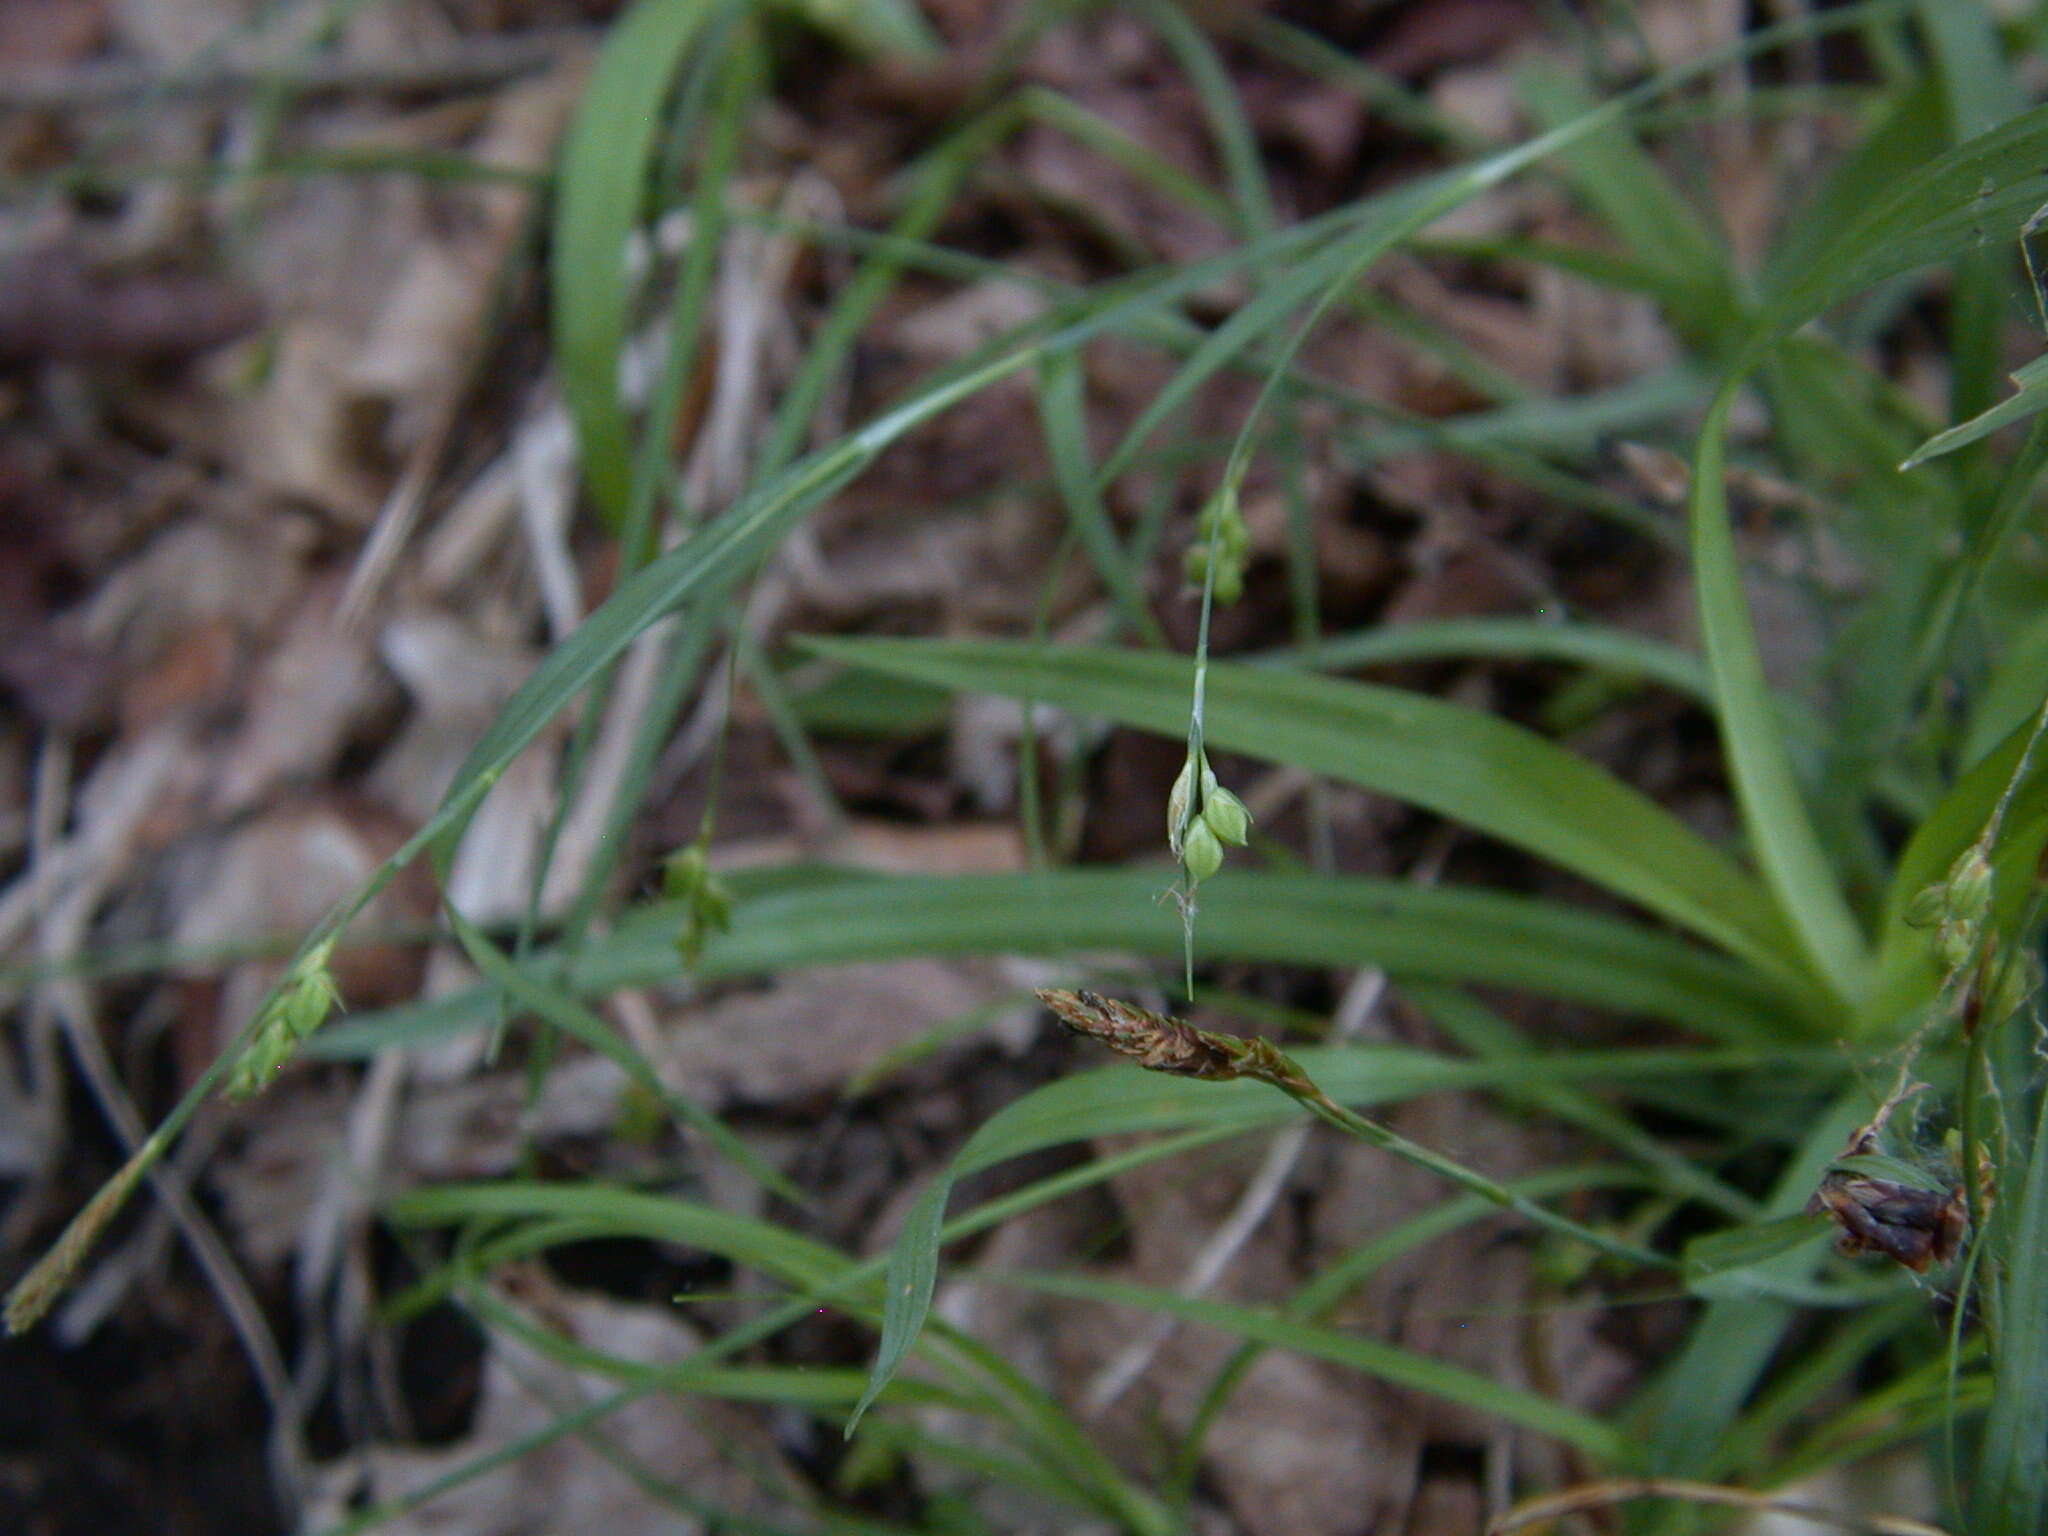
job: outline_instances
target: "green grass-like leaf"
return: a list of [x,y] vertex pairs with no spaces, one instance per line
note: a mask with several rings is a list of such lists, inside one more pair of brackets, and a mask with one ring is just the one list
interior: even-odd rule
[[[924,1325],[936,1279],[946,1201],[956,1181],[998,1162],[1065,1141],[1141,1131],[1166,1132],[1199,1125],[1213,1131],[1277,1122],[1300,1112],[1291,1100],[1254,1081],[1208,1083],[1118,1068],[1054,1082],[1007,1106],[985,1122],[949,1165],[919,1196],[890,1250],[884,1293],[882,1337],[867,1393],[857,1405],[847,1432],[898,1370]],[[1629,1072],[1651,1066],[1658,1053],[1592,1053],[1474,1062],[1388,1048],[1352,1048],[1295,1051],[1300,1066],[1338,1103],[1353,1107],[1404,1098],[1431,1089],[1478,1086],[1490,1080],[1516,1083],[1569,1081],[1583,1073]],[[1700,1059],[1678,1055],[1696,1069]]]
[[[1247,871],[1215,883],[1204,894],[1198,953],[1204,958],[1338,966],[1380,965],[1402,976],[1485,983],[1595,1004],[1624,1014],[1660,1017],[1731,1044],[1788,1045],[1801,1039],[1800,1023],[1781,994],[1749,968],[1679,939],[1614,919],[1504,893],[1417,887],[1407,882]],[[772,974],[798,966],[938,954],[1066,954],[1110,948],[1163,957],[1179,952],[1179,917],[1158,899],[1170,875],[1159,871],[1069,870],[1022,875],[889,877],[830,870],[789,872],[770,882],[739,880],[732,930],[709,936],[695,971],[704,979]],[[666,902],[637,909],[569,958],[543,950],[520,962],[543,984],[575,998],[674,979],[681,972],[674,941],[682,909]],[[481,1027],[491,1018],[490,990],[481,988],[333,1023],[305,1045],[309,1055],[353,1060],[382,1048]]]
[[1898,466],[1901,471],[1907,471],[1981,440],[2000,428],[2029,418],[2048,408],[2048,356],[2033,361],[2011,375],[2017,391],[1973,418],[1933,435]]
[[1249,1341],[1286,1349],[1348,1367],[1364,1375],[1469,1408],[1563,1442],[1609,1464],[1623,1460],[1624,1446],[1618,1430],[1599,1419],[1565,1404],[1379,1340],[1312,1324],[1274,1313],[1175,1293],[1161,1288],[1078,1276],[986,1273],[984,1279],[1070,1299],[1132,1306],[1229,1332]]
[[1970,1530],[1983,1536],[2034,1536],[2048,1514],[2048,1384],[2048,1094],[2042,1094],[2015,1208],[2005,1219],[2006,1240],[1999,1245],[2000,1275],[1992,1347],[1993,1372],[1999,1386],[1987,1417],[1970,1504]]
[[614,523],[624,518],[631,487],[631,446],[627,418],[616,387],[630,301],[625,246],[645,207],[648,179],[662,128],[661,110],[688,47],[720,7],[717,0],[641,0],[610,30],[562,146],[553,234],[551,276],[554,353],[565,399],[577,431],[586,481],[598,506]]
[[[1449,703],[1372,685],[1223,664],[1210,667],[1206,737],[1215,747],[1291,764],[1404,799],[1536,853],[1664,916],[1755,964],[1798,997],[1801,975],[1770,898],[1734,863],[1656,805],[1606,772],[1515,725]],[[1169,735],[1183,733],[1192,667],[1180,659],[1074,647],[1050,651],[1003,643],[863,640],[805,641],[813,651],[851,664],[952,687],[1033,699]]]

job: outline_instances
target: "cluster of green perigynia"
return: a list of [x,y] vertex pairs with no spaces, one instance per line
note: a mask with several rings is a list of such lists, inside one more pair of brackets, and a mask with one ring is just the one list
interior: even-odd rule
[[1933,950],[1946,971],[1954,972],[1968,963],[1983,936],[1984,926],[1991,909],[1994,880],[1992,868],[1981,841],[1963,850],[1943,879],[1920,890],[1906,909],[1905,919],[1910,925],[1933,930]]
[[686,965],[695,966],[709,933],[730,931],[732,900],[728,886],[709,869],[707,840],[701,837],[668,857],[663,866],[663,887],[665,897],[684,903],[683,921],[677,937],[677,948]]
[[1904,914],[1910,925],[1932,930],[1931,946],[1938,963],[1951,977],[1970,972],[1961,993],[1961,1010],[1968,1030],[1983,1022],[1997,1023],[2017,1012],[2042,984],[2041,961],[2032,951],[1999,944],[1990,924],[1994,893],[1994,872],[1983,840],[1978,840],[1960,854],[1943,879],[1920,890]]
[[1168,837],[1170,851],[1181,861],[1191,886],[1215,874],[1222,865],[1225,846],[1245,846],[1251,819],[1247,808],[1234,793],[1220,785],[1202,750],[1189,755],[1169,794]]
[[264,1002],[244,1050],[231,1069],[226,1090],[231,1097],[247,1098],[262,1090],[305,1040],[323,1025],[339,1003],[339,995],[330,968],[332,945],[331,938],[304,954]]
[[1241,513],[1236,485],[1228,480],[1209,501],[1199,516],[1196,539],[1184,556],[1184,574],[1191,585],[1200,586],[1209,579],[1211,562],[1215,563],[1213,590],[1217,602],[1233,603],[1242,595],[1249,554],[1249,532]]

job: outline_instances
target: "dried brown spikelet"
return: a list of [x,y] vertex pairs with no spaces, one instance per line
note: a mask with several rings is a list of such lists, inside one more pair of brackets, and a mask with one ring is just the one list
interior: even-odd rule
[[1266,1041],[1201,1030],[1182,1020],[1084,990],[1039,989],[1035,995],[1070,1029],[1129,1057],[1146,1069],[1207,1080],[1254,1079],[1299,1096],[1318,1093],[1290,1058]]

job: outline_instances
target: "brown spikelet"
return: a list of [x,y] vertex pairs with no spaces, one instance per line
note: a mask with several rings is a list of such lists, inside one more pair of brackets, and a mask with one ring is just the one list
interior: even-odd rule
[[1266,1041],[1201,1030],[1182,1020],[1088,991],[1041,989],[1035,995],[1069,1028],[1131,1058],[1146,1069],[1207,1080],[1225,1080],[1244,1077],[1266,1082],[1289,1093],[1313,1090],[1292,1061]]
[[98,1237],[121,1208],[151,1161],[145,1151],[139,1152],[97,1192],[67,1226],[54,1245],[9,1292],[5,1306],[5,1325],[8,1335],[20,1335],[35,1325],[47,1312],[69,1284]]

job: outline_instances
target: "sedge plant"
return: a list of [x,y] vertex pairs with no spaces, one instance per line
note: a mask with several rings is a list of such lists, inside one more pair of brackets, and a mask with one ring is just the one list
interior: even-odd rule
[[[216,1087],[254,1092],[291,1058],[345,1062],[521,1017],[606,1056],[701,1149],[803,1210],[803,1195],[712,1111],[675,1092],[594,1004],[611,988],[704,983],[835,961],[968,952],[1176,957],[1188,988],[1212,959],[1384,970],[1460,1049],[1274,1045],[1183,1023],[1091,984],[1048,993],[1060,1017],[1117,1047],[1199,1069],[1142,1079],[1120,1066],[1055,1080],[991,1116],[918,1195],[887,1253],[860,1259],[778,1217],[590,1181],[488,1180],[396,1194],[385,1215],[414,1241],[444,1233],[446,1257],[401,1305],[442,1297],[616,1388],[343,1528],[368,1529],[554,1439],[602,1439],[609,1414],[653,1391],[775,1402],[827,1423],[859,1423],[849,1467],[954,1468],[1065,1513],[1149,1536],[1186,1529],[1204,1443],[1257,1350],[1288,1348],[1556,1441],[1617,1486],[1754,1493],[1906,1443],[1932,1447],[1957,1529],[1997,1536],[2040,1530],[2048,1489],[2048,1125],[2035,1020],[2048,757],[2039,747],[2048,646],[2036,489],[2048,448],[2034,374],[1999,383],[2035,214],[2048,200],[2048,109],[2024,107],[2016,65],[2040,29],[1971,3],[1870,0],[1793,19],[1620,89],[1537,72],[1518,83],[1530,134],[1493,147],[1297,28],[1258,19],[1235,39],[1390,111],[1452,156],[1446,168],[1294,223],[1277,218],[1216,41],[1170,6],[1135,7],[1195,89],[1230,185],[1217,193],[1071,102],[1008,77],[1030,39],[1087,7],[1029,5],[964,118],[904,175],[894,224],[880,232],[791,220],[733,195],[742,131],[772,65],[753,6],[641,0],[613,25],[553,178],[554,354],[595,506],[622,540],[620,583],[548,656],[478,741],[433,818],[302,946],[277,994],[9,1300],[9,1326],[28,1327],[72,1278],[119,1206]],[[606,826],[616,846],[747,579],[799,522],[940,412],[1005,380],[1033,390],[1072,534],[1135,646],[819,637],[785,674],[793,733],[851,714],[912,734],[955,692],[1006,696],[1186,742],[1163,812],[1181,912],[1159,906],[1160,870],[1054,867],[1015,875],[891,876],[812,866],[714,875],[708,834],[671,861],[669,899],[619,902],[594,882],[564,924],[505,937],[445,910],[480,984],[437,1002],[335,1019],[329,962],[374,891],[422,856],[442,879],[481,799],[562,711],[600,701],[629,646],[659,642],[662,680]],[[1307,1114],[1443,1176],[1449,1193],[1264,1309],[1068,1274],[981,1278],[1186,1319],[1241,1341],[1153,1469],[1123,1466],[1029,1373],[931,1308],[945,1245],[1144,1164]],[[1569,510],[1683,552],[1700,625],[1697,654],[1580,619],[1427,626],[1305,642],[1249,661],[1209,658],[1209,614],[1248,580],[1241,494],[1254,465],[1300,454],[1309,401],[1347,465],[1423,448],[1459,454]],[[1484,404],[1447,422],[1420,421],[1305,364],[1311,335],[1387,309],[1363,282],[1391,251],[1430,253],[1432,225],[1516,178],[1544,175],[1602,230],[1598,244],[1469,237],[1436,248],[1462,261],[1528,264],[1650,300],[1685,356],[1681,369],[1571,400],[1534,395],[1412,314],[1400,326],[1466,378]],[[665,459],[667,422],[620,396],[617,360],[643,298],[619,258],[679,154],[698,229],[755,220],[853,261],[729,504],[682,507]],[[1685,1341],[1626,1403],[1597,1410],[1330,1324],[1332,1308],[1377,1269],[1432,1237],[1493,1214],[1523,1223],[1557,1253],[1691,1295]],[[1721,742],[1740,836],[1710,839],[1608,770],[1543,733],[1467,706],[1331,673],[1392,656],[1549,658],[1619,691],[1647,680],[1703,703]],[[1096,286],[1026,279],[937,240],[977,169],[1028,123],[1066,134],[1228,230],[1228,249],[1188,264],[1120,244],[1128,270]],[[1748,268],[1652,145],[1690,132],[1691,85],[1851,36],[1872,70],[1847,96],[1784,97],[1785,113],[1846,106],[1856,139]],[[1570,874],[1604,894],[1604,910],[1471,886],[1430,887],[1270,865],[1210,753],[1267,761],[1399,800]],[[495,1266],[592,1236],[638,1237],[714,1253],[759,1278],[761,1290],[687,1361],[657,1370],[557,1339],[488,1283]],[[802,446],[873,316],[908,274],[1033,284],[1039,312],[812,449]],[[1835,602],[1823,687],[1800,696],[1765,669],[1729,487],[1792,486],[1793,533],[1847,547],[1866,579]],[[1568,1122],[1603,1149],[1601,1161],[1503,1185],[1394,1133],[1372,1108],[1447,1089],[1485,1093]],[[1202,606],[1195,656],[1168,652],[1142,579],[1173,501],[1127,545],[1104,511],[1106,488],[1163,464],[1202,472],[1211,493],[1186,567]],[[1612,1051],[1540,1044],[1477,1001],[1481,985],[1668,1025],[1671,1043]],[[1105,455],[1087,451],[1081,360],[1103,338],[1160,352],[1172,371]],[[827,1307],[879,1331],[873,1369],[790,1373],[749,1354]],[[1871,363],[1910,320],[1938,269],[1949,396],[1935,413]],[[1613,433],[1664,439],[1687,464],[1683,521],[1646,514],[1600,470]],[[701,346],[710,245],[676,274],[660,398],[673,398]],[[1057,1144],[1095,1147],[1079,1164],[948,1212],[962,1178]],[[1201,441],[1187,420],[1206,383],[1256,379],[1259,398],[1227,447]],[[869,47],[930,46],[896,5],[778,8],[866,18]],[[1644,1533],[1693,1527],[1706,1502],[1643,1496],[1628,1515]],[[1664,1144],[1642,1111],[1705,1128],[1705,1148]],[[1228,278],[1245,296],[1219,321],[1190,301]],[[1314,593],[1313,541],[1293,539],[1290,590]],[[879,1528],[825,1502],[803,1530]],[[983,1427],[972,1442],[947,1432],[934,1404]]]

